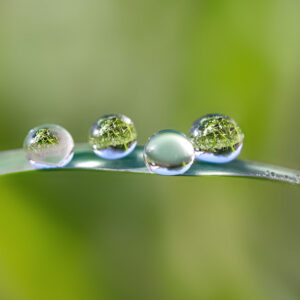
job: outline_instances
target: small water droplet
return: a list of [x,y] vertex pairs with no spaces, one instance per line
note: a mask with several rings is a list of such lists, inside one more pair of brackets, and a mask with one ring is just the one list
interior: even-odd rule
[[67,130],[60,126],[52,124],[46,124],[34,128],[30,130],[24,141],[24,148],[27,157],[30,163],[36,168],[43,168],[62,167],[66,165],[71,161],[73,156],[74,142],[71,135]]
[[235,121],[227,116],[220,114],[209,114],[195,121],[190,131],[190,137],[195,150],[195,157],[197,160],[215,163],[226,163],[235,159],[241,152],[243,144],[244,135]]
[[257,177],[268,178],[269,176],[269,172],[267,171],[259,171],[261,172],[257,173],[256,177],[257,175]]
[[181,133],[175,130],[162,130],[151,137],[148,142],[145,146],[144,153],[144,159],[145,163],[150,171],[162,175],[177,175],[185,173],[191,166],[194,160],[194,151],[193,146],[183,133]]
[[106,115],[100,118],[93,126],[90,133],[89,142],[92,146],[95,154],[102,158],[111,160],[118,159],[122,158],[130,154],[135,148],[137,144],[137,134],[136,129],[131,119],[124,115],[116,114],[109,114],[111,115]]

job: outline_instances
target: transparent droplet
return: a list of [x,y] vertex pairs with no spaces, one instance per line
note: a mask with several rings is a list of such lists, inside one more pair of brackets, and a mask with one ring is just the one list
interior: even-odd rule
[[182,133],[175,130],[162,130],[151,137],[148,142],[145,146],[144,151],[144,159],[145,163],[150,171],[162,175],[177,175],[185,173],[191,166],[194,160],[194,151],[193,146],[187,137]]
[[24,148],[27,157],[30,163],[36,168],[47,168],[62,167],[68,164],[72,159],[73,155],[74,143],[73,139],[71,135],[67,130],[60,126],[52,124],[46,124],[34,128],[30,130],[24,141]]
[[119,159],[124,157],[128,155],[135,149],[137,142],[137,134],[136,129],[131,119],[124,115],[116,114],[109,114],[111,115],[106,115],[100,118],[93,126],[90,133],[89,142],[92,146],[95,154],[102,158],[111,160],[115,159]]
[[241,152],[243,144],[244,134],[234,120],[222,114],[209,114],[195,121],[190,132],[190,137],[195,150],[195,159],[202,161],[216,163],[226,163],[235,159]]

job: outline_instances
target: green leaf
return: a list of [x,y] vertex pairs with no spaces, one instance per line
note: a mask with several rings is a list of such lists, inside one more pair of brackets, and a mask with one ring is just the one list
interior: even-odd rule
[[[274,180],[297,184],[300,184],[300,171],[274,166],[252,161],[236,160],[226,164],[213,164],[195,161],[191,169],[182,176],[203,176],[208,175],[227,176],[248,177]],[[100,158],[94,154],[91,148],[88,144],[78,144],[75,148],[75,154],[73,160],[66,166],[62,168],[58,168],[55,170],[85,169],[90,170],[141,173],[150,174],[149,170],[145,166],[143,158],[143,146],[137,146],[134,152],[127,157],[119,160],[105,160]],[[29,163],[26,158],[24,151],[20,149],[0,152],[0,175],[25,172],[35,170]]]

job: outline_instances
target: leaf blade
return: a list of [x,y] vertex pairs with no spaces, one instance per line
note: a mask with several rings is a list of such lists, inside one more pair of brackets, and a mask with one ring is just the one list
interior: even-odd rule
[[[252,161],[236,160],[226,164],[213,164],[195,161],[191,169],[182,176],[227,176],[244,177],[268,179],[296,184],[300,184],[300,171],[285,168]],[[94,154],[91,148],[88,144],[77,144],[75,148],[75,154],[73,159],[66,167],[54,169],[57,170],[88,170],[124,172],[149,174],[150,173],[144,163],[143,156],[143,146],[137,146],[134,152],[129,156],[119,160],[105,160],[98,157]],[[31,171],[35,170],[26,159],[25,152],[20,149],[12,150],[0,152],[0,175],[12,174]]]

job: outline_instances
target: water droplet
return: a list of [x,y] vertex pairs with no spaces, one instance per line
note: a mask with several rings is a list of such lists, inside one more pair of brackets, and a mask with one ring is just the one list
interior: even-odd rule
[[46,124],[34,128],[30,130],[24,141],[24,148],[27,157],[30,163],[36,168],[47,168],[62,167],[66,165],[71,161],[73,156],[74,142],[71,135],[67,130],[60,126],[52,124]]
[[162,175],[177,175],[185,173],[191,166],[194,160],[194,151],[193,146],[184,134],[179,132],[175,130],[162,130],[151,137],[148,142],[145,146],[144,153],[144,159],[145,163],[150,171]]
[[227,116],[220,114],[209,114],[195,121],[190,131],[190,137],[195,150],[195,157],[197,160],[215,163],[226,163],[232,161],[240,154],[243,144],[244,135],[235,121]]
[[92,146],[95,154],[102,158],[111,160],[118,159],[122,158],[128,155],[135,149],[137,142],[137,133],[134,125],[131,119],[124,115],[116,114],[109,114],[111,115],[106,115],[100,118],[93,126],[90,133],[89,142]]

